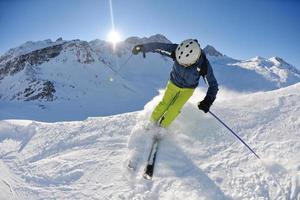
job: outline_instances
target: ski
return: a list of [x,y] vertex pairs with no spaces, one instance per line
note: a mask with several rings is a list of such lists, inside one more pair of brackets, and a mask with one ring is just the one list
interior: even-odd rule
[[154,136],[153,138],[151,147],[147,162],[147,164],[144,171],[143,177],[148,180],[151,180],[153,176],[155,164],[158,148],[160,140],[161,139],[157,136]]

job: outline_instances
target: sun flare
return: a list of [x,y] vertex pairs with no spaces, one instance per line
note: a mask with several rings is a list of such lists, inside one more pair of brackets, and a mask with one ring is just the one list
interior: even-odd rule
[[116,31],[113,30],[109,32],[108,37],[107,37],[109,42],[110,42],[114,45],[119,42],[121,41],[121,39],[120,34]]

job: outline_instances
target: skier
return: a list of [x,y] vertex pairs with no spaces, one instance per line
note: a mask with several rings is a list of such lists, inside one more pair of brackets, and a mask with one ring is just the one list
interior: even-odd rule
[[137,45],[132,49],[132,53],[136,55],[141,52],[145,53],[150,52],[154,52],[169,56],[174,60],[173,66],[163,99],[161,100],[152,113],[151,117],[151,121],[159,124],[160,127],[167,128],[179,114],[181,109],[192,95],[199,82],[200,77],[202,76],[209,86],[205,97],[202,101],[198,103],[198,108],[206,113],[208,112],[217,95],[218,89],[218,85],[211,66],[197,40],[193,39],[188,39],[179,44],[153,43],[141,44]]
[[[136,55],[140,53],[144,54],[149,52],[158,53],[172,58],[174,62],[170,75],[170,79],[167,84],[163,98],[153,111],[150,118],[151,124],[155,127],[161,127],[159,131],[166,130],[179,114],[184,105],[192,95],[199,82],[200,77],[209,85],[205,98],[197,104],[199,109],[207,113],[216,98],[218,90],[218,84],[213,72],[212,68],[197,40],[193,39],[188,39],[179,44],[157,43],[148,43],[136,45],[132,50],[132,54]],[[142,139],[147,140],[148,135],[144,133],[145,131],[138,127],[135,127],[132,132],[131,136],[129,140],[128,147],[131,151],[127,165],[130,169],[135,169],[140,158],[141,149],[147,147],[146,141],[141,142]]]

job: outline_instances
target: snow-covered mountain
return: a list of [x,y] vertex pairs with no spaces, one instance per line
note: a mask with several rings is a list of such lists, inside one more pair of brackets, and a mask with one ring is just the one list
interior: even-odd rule
[[206,55],[210,56],[219,57],[223,57],[224,55],[218,51],[212,46],[211,45],[207,45],[203,50],[205,51]]
[[[282,199],[296,200],[300,199],[300,139],[299,135],[300,125],[300,83],[288,87],[273,91],[234,96],[226,92],[222,93],[213,106],[212,110],[234,129],[254,149],[267,165],[267,170],[263,167],[261,162],[240,143],[221,125],[209,115],[198,111],[195,107],[196,100],[203,97],[204,93],[197,89],[195,94],[183,109],[181,114],[170,127],[169,132],[165,137],[160,146],[154,178],[152,182],[142,179],[143,164],[136,174],[130,174],[122,164],[127,155],[127,144],[128,138],[134,126],[143,126],[148,120],[150,113],[162,96],[157,96],[147,104],[144,110],[136,112],[106,117],[89,118],[83,121],[48,123],[26,120],[0,120],[0,199],[22,200],[27,199],[94,199],[129,200],[133,199],[146,200],[155,200],[159,199],[168,200],[221,200],[225,199],[244,200],[260,199],[265,200]],[[282,187],[282,192],[270,173],[271,171]]]
[[[141,56],[131,56],[131,48],[137,44],[151,42],[170,42],[165,36],[157,34],[148,38],[131,37],[118,44],[115,51],[110,43],[100,40],[95,40],[88,42],[79,40],[65,41],[61,38],[54,41],[48,40],[36,42],[28,42],[16,48],[10,50],[0,57],[0,93],[1,105],[6,108],[0,114],[0,118],[7,118],[7,112],[14,118],[36,119],[50,121],[83,119],[89,116],[109,115],[138,110],[143,108],[144,104],[157,94],[158,89],[163,88],[168,80],[172,63],[170,59],[156,54],[148,53],[146,59]],[[282,59],[277,57],[266,59],[259,57],[248,60],[239,60],[228,57],[219,52],[211,45],[204,48],[213,67],[220,86],[235,91],[244,92],[267,91],[290,85],[300,81],[300,72]],[[44,117],[38,119],[35,115]],[[29,113],[25,110],[33,110]]]

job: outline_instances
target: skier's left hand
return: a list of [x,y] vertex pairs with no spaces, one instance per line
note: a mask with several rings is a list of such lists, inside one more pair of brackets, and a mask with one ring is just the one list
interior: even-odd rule
[[132,50],[132,54],[137,55],[138,53],[143,51],[143,45],[138,45],[134,46]]
[[202,101],[198,103],[198,108],[206,113],[208,112],[212,104],[212,102],[210,98],[211,97],[206,96]]

